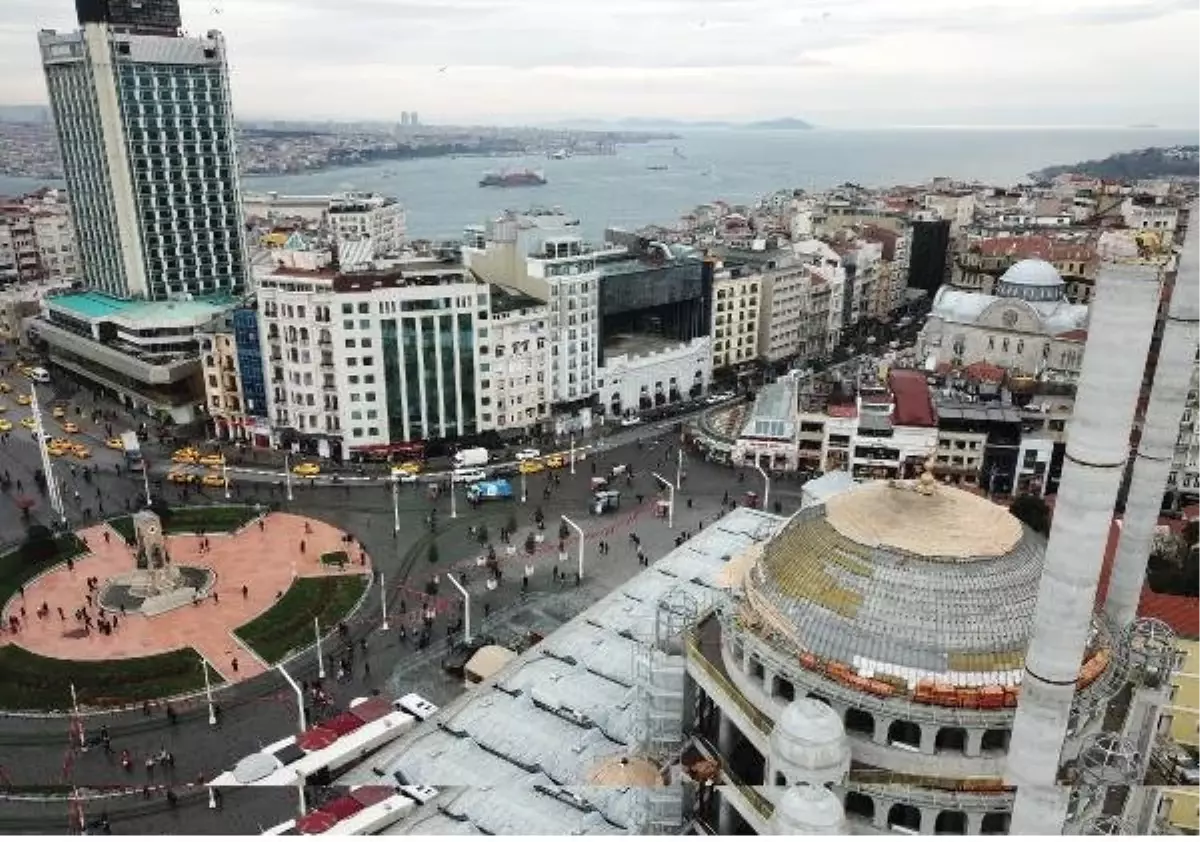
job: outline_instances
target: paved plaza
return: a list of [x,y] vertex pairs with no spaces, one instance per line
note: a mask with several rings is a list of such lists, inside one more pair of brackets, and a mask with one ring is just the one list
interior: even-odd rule
[[[76,612],[85,607],[96,618],[95,592],[86,587],[88,578],[104,581],[135,569],[134,551],[111,526],[98,525],[79,532],[91,550],[69,568],[62,564],[26,587],[24,598],[14,597],[2,615],[11,616],[24,606],[26,620],[20,632],[5,639],[37,654],[67,660],[113,660],[158,654],[190,646],[198,651],[227,682],[249,679],[268,668],[231,633],[270,608],[298,577],[315,577],[366,571],[370,560],[356,544],[348,553],[352,560],[346,571],[319,563],[321,553],[347,549],[341,530],[319,521],[285,513],[273,513],[232,534],[166,536],[168,551],[174,564],[209,569],[216,577],[211,593],[193,603],[151,617],[133,613],[117,615],[117,627],[107,635],[77,619]],[[231,668],[235,657],[239,665],[236,672]],[[48,610],[39,619],[42,605]]]

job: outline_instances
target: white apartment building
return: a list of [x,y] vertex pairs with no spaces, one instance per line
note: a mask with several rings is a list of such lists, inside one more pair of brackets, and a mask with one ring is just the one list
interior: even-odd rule
[[801,264],[790,264],[763,269],[757,344],[760,357],[769,363],[796,358],[808,359],[809,351],[805,325],[811,275]]
[[76,280],[79,276],[79,267],[75,251],[74,238],[69,207],[63,194],[57,190],[45,190],[0,206],[0,280],[19,281],[55,281]]
[[[844,323],[846,274],[841,257],[829,244],[817,239],[809,239],[792,244],[792,250],[797,259],[807,266],[811,280],[807,312],[809,316],[808,334],[810,353],[817,354],[830,353],[840,342]],[[823,342],[823,348],[814,347]]]
[[1183,495],[1194,499],[1200,495],[1200,350],[1193,366],[1192,377],[1183,414],[1181,420],[1172,467],[1168,480],[1168,489],[1177,491]]
[[750,362],[758,356],[758,349],[761,289],[763,282],[761,274],[753,272],[743,273],[740,267],[731,269],[719,265],[714,268],[713,284],[712,353],[713,371],[724,368],[735,368]]
[[475,281],[462,266],[431,259],[414,261],[388,269],[344,274],[332,268],[328,251],[279,255],[283,265],[258,278],[261,338],[270,418],[280,441],[299,441],[302,446],[324,455],[339,447],[344,459],[359,453],[386,451],[397,444],[474,435],[477,431],[479,378],[487,369],[488,286]]
[[[593,424],[593,403],[596,387],[599,334],[598,317],[598,275],[594,248],[582,240],[578,220],[553,211],[533,211],[519,214],[511,212],[489,222],[485,228],[473,227],[467,230],[463,250],[464,264],[477,276],[486,282],[512,288],[546,303],[548,312],[546,339],[550,349],[549,379],[551,411],[556,436],[587,429]],[[492,358],[481,351],[480,362],[491,364]]]
[[337,243],[365,241],[371,243],[371,257],[379,258],[398,254],[404,245],[407,231],[405,209],[396,199],[369,192],[352,192],[333,197],[329,200],[326,221]]
[[493,285],[490,292],[490,312],[486,326],[479,329],[479,341],[490,348],[491,356],[479,378],[479,431],[519,431],[527,436],[543,432],[543,424],[549,420],[551,352],[548,339],[550,308],[543,302],[517,291]]

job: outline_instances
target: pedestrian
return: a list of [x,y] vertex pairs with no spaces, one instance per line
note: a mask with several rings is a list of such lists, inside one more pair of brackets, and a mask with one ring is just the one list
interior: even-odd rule
[[239,665],[238,660],[235,656],[231,661],[231,665],[232,671],[236,674],[238,671]]
[[106,545],[110,543],[110,536],[109,532],[105,531],[104,534],[104,540],[106,544]]
[[60,619],[60,620],[65,622],[65,613],[60,605],[57,609]]
[[243,585],[241,591],[242,589],[242,594],[244,599],[248,599],[248,587],[247,585]]
[[259,528],[261,532],[265,532],[265,519],[260,519],[258,523]]
[[299,546],[300,553],[301,555],[305,554],[306,550],[306,542],[303,540],[301,540]]
[[213,600],[215,604],[219,604],[219,596],[218,592],[214,590],[212,594]]
[[369,662],[364,658],[363,667],[364,678],[369,678],[370,674],[370,667]]

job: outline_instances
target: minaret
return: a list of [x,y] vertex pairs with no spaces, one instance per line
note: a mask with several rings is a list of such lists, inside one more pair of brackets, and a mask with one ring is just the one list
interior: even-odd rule
[[[1200,312],[1200,233],[1196,224],[1192,224],[1185,238],[1162,338],[1161,347],[1137,452],[1120,535],[1110,579],[1104,610],[1111,622],[1120,630],[1135,619],[1159,512],[1172,462],[1196,358]],[[1200,205],[1192,203],[1189,219],[1196,220]]]
[[1068,788],[1057,783],[1075,687],[1093,617],[1094,600],[1117,494],[1128,455],[1128,442],[1160,296],[1159,267],[1140,262],[1126,251],[1124,262],[1101,264],[1090,314],[1088,337],[1072,418],[1069,424],[1064,468],[1041,578],[1036,611],[1005,775],[1007,782],[1017,787],[1011,830],[1013,834],[1059,835],[1062,831],[1068,805]]

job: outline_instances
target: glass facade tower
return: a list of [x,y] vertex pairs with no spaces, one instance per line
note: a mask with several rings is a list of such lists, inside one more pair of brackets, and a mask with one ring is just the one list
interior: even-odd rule
[[168,3],[161,11],[168,25],[154,26],[93,20],[99,13],[81,21],[83,29],[73,33],[40,32],[39,45],[71,203],[84,281],[87,287],[122,297],[161,300],[173,297],[241,294],[247,271],[233,122],[224,39],[215,31],[197,39],[170,33]]

